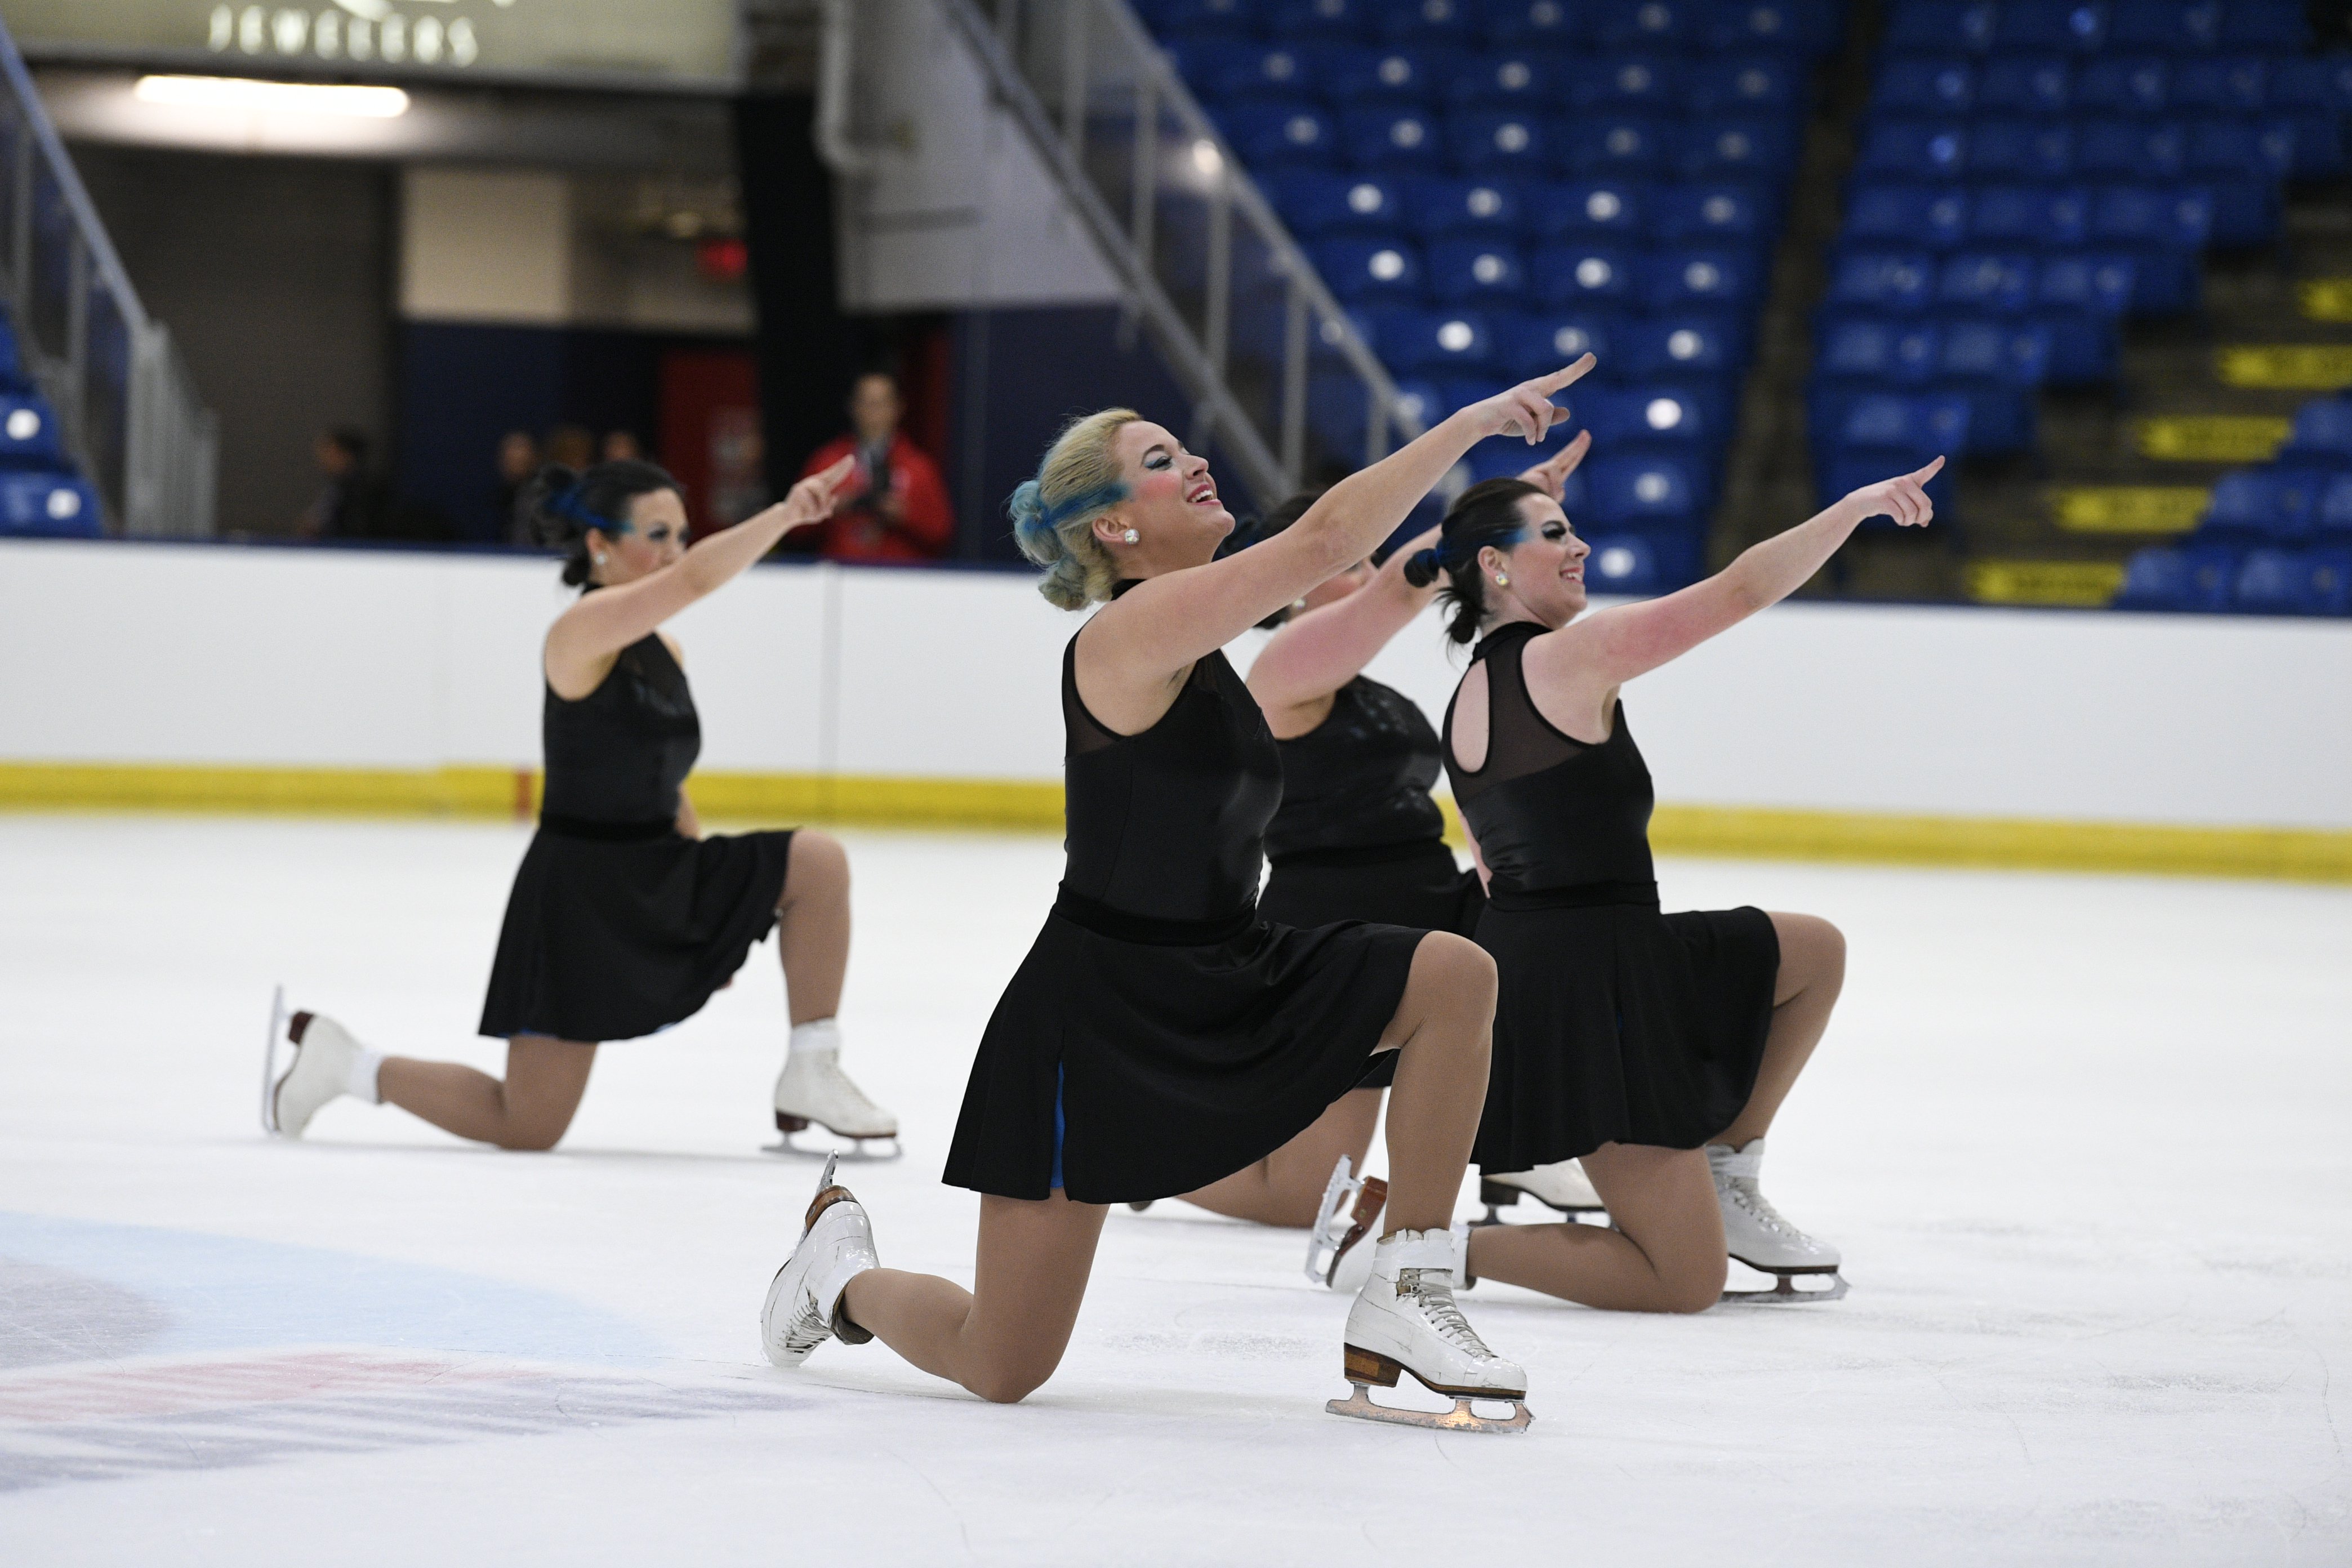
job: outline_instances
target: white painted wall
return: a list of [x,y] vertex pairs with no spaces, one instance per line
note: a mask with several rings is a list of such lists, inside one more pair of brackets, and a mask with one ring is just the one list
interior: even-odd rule
[[[1794,605],[1779,607],[1627,689],[1626,712],[1668,802],[1986,816],[2352,828],[2352,625],[2210,617]],[[538,758],[538,637],[567,599],[550,562],[530,558],[9,541],[0,559],[0,761],[190,763],[425,768],[450,763],[530,764]],[[1024,574],[781,565],[760,568],[675,621],[704,715],[706,768],[1046,780],[1059,774],[1058,657],[1077,619],[1046,606]],[[1371,670],[1439,712],[1454,678],[1433,619],[1399,638]]]

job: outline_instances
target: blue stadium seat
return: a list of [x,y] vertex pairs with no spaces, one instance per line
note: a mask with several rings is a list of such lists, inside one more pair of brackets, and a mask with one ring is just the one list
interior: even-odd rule
[[1638,115],[1591,115],[1557,123],[1552,139],[1555,166],[1569,174],[1647,174],[1663,161],[1666,138],[1660,123]]
[[65,465],[56,418],[47,401],[35,393],[0,395],[0,467],[60,468]]
[[1571,410],[1580,426],[1592,430],[1596,444],[1612,452],[1635,443],[1684,445],[1711,442],[1718,435],[1717,421],[1706,397],[1695,389],[1678,386],[1601,384],[1570,398]]
[[1874,113],[1903,119],[1967,115],[1975,105],[1977,79],[1976,68],[1967,58],[1947,57],[1901,57],[1886,61],[1874,85],[1869,105]]
[[1584,563],[1587,591],[1600,594],[1644,596],[1658,594],[1667,586],[1662,569],[1657,546],[1648,535],[1637,532],[1605,532],[1590,539],[1591,552]]
[[2054,56],[1997,56],[1985,66],[1979,86],[1976,101],[1979,113],[2008,115],[2061,115],[2070,109],[2072,94],[2072,70],[2067,59]]
[[16,336],[4,310],[0,310],[0,391],[20,391],[32,389],[22,366]]
[[2015,118],[1978,120],[1970,126],[1968,169],[1975,176],[2030,180],[2061,180],[2070,175],[2075,165],[2074,128],[2070,122]]
[[1890,51],[1911,52],[1942,51],[1982,54],[1992,47],[1997,17],[1996,6],[1983,0],[1913,0],[1895,8],[1887,23],[1885,42]]
[[2028,246],[2046,249],[2065,249],[2080,245],[2088,236],[2091,202],[2086,193],[2077,188],[2000,184],[1977,188],[1970,216],[1969,238],[1979,243],[2000,246]]
[[1937,374],[1943,330],[1936,323],[1914,319],[1832,315],[1821,322],[1815,364],[1818,374],[1835,380],[1862,381],[1899,387],[1922,386]]
[[1436,121],[1425,111],[1412,109],[1359,109],[1341,115],[1339,139],[1344,154],[1359,168],[1403,172],[1437,169],[1443,160],[1444,146]]
[[2274,109],[2318,110],[2339,115],[2352,110],[2352,55],[2336,54],[2328,56],[2275,59],[2271,63],[2270,102]]
[[2049,376],[2052,353],[2052,334],[2046,325],[2027,321],[1958,319],[1944,325],[1937,364],[1937,376],[1950,382],[1981,382],[2027,389],[2042,384]]
[[1564,69],[1568,102],[1579,110],[1603,113],[1626,112],[1651,114],[1671,112],[1685,107],[1678,63],[1654,55],[1599,55],[1570,63]]
[[[1816,494],[1824,506],[1856,489],[1909,471],[1924,464],[1924,459],[1910,452],[1874,447],[1830,448],[1816,460]],[[1952,495],[1955,471],[1948,466],[1927,482],[1926,490],[1937,511],[1937,525],[1948,528],[1953,524]],[[1891,531],[1896,527],[1891,519],[1882,516],[1866,520],[1863,526],[1870,531]]]
[[2037,271],[2033,301],[2039,307],[2076,311],[2110,319],[2121,316],[2129,309],[2136,291],[2137,265],[2131,258],[2107,253],[2079,252],[2045,257]]
[[1564,96],[1559,62],[1555,58],[1531,53],[1473,56],[1457,64],[1444,88],[1444,100],[1454,108],[1465,110],[1517,110],[1531,113],[1549,113]]
[[2075,76],[2073,96],[2076,110],[2154,116],[2165,112],[2170,102],[2171,63],[2159,57],[2109,57],[2085,62]]
[[1635,284],[1635,252],[1612,245],[1568,242],[1547,246],[1536,252],[1528,266],[1529,295],[1545,306],[1604,306],[1630,298]]
[[1943,249],[1956,247],[1969,236],[1972,204],[1971,192],[1959,187],[1902,184],[1867,184],[1856,186],[1850,196],[1840,238],[1869,244],[1909,245],[1926,243]]
[[1538,177],[1549,165],[1547,136],[1548,123],[1543,118],[1517,111],[1480,110],[1455,112],[1447,118],[1444,142],[1454,161],[1465,173],[1476,175]]
[[2322,493],[2314,519],[2315,532],[2324,540],[2338,535],[2352,536],[2352,473],[2339,472],[2331,477]]
[[2267,108],[2268,62],[2258,57],[2215,57],[2183,60],[2174,70],[2171,85],[2171,103],[2178,108],[2225,114],[2254,114]]
[[1824,53],[1834,45],[1839,28],[1839,12],[1824,0],[1722,0],[1700,18],[1699,39],[1705,47],[1716,51],[1766,49],[1787,50],[1811,57]]
[[2302,615],[2326,613],[2322,607],[2322,576],[2331,587],[2341,574],[2324,566],[2317,552],[2259,548],[2249,551],[2240,566],[2232,588],[2231,609],[2248,614]]
[[[1549,438],[1539,449],[1530,449],[1524,441],[1507,437],[1489,438],[1474,446],[1465,458],[1473,483],[1491,479],[1517,477],[1537,462],[1556,455],[1568,437],[1565,425],[1555,425],[1555,438]],[[1580,468],[1568,476],[1562,487],[1561,505],[1572,520],[1579,516],[1588,499],[1587,475]]]
[[1787,113],[1798,103],[1799,76],[1786,62],[1769,56],[1754,55],[1702,59],[1693,64],[1685,76],[1683,94],[1691,110],[1700,116],[1763,116]]
[[1423,268],[1419,247],[1400,238],[1344,237],[1319,241],[1309,248],[1318,270],[1337,297],[1351,302],[1373,303],[1386,300],[1402,303],[1417,300],[1422,289]]
[[1723,374],[1737,369],[1742,355],[1742,336],[1733,316],[1728,312],[1673,311],[1628,321],[1614,337],[1619,357],[1612,363],[1624,374],[1642,379]]
[[2183,124],[2174,121],[2095,119],[2080,121],[2075,141],[2075,168],[2080,174],[2090,178],[2157,179],[2177,177],[2186,168],[2187,135]]
[[1150,0],[1143,8],[1146,19],[1156,31],[1197,35],[1223,34],[1244,37],[1253,29],[1255,6],[1247,0]]
[[[2045,380],[2053,386],[2090,385],[2114,380],[2119,348],[2119,335],[2113,319],[2074,310],[2055,310],[2037,313],[2032,323],[2046,333],[2048,343]],[[2052,270],[2047,265],[2042,269],[2045,283]]]
[[1466,45],[1475,40],[1474,8],[1471,0],[1375,0],[1374,20],[1379,36],[1393,43],[1421,45],[1440,44]]
[[1492,238],[1458,237],[1433,241],[1426,249],[1425,274],[1430,293],[1437,300],[1454,305],[1486,304],[1507,306],[1517,302],[1526,288],[1526,266],[1517,246]]
[[1222,132],[1253,174],[1289,166],[1326,164],[1332,161],[1336,148],[1333,126],[1328,114],[1316,103],[1303,99],[1286,101],[1247,100],[1222,108],[1215,117]]
[[[1268,21],[1268,31],[1277,38],[1347,43],[1367,40],[1372,34],[1371,6],[1364,0],[1276,0]],[[1265,8],[1254,5],[1248,8],[1254,11]]]
[[2324,470],[2271,468],[2233,470],[2216,482],[2210,507],[2197,530],[2200,540],[2246,539],[2284,543],[2302,542],[2313,534],[2317,510],[2330,476]]
[[1676,48],[1697,37],[1704,0],[1600,0],[1593,7],[1592,28],[1596,42],[1613,47]]
[[1738,182],[1697,182],[1654,188],[1646,205],[1651,230],[1659,240],[1725,244],[1750,243],[1763,238],[1769,226],[1757,187]]
[[1530,230],[1540,237],[1614,237],[1621,241],[1635,241],[1642,236],[1648,187],[1642,182],[1624,178],[1570,182],[1543,187],[1541,203],[1530,214]]
[[1555,371],[1590,352],[1605,363],[1614,363],[1614,342],[1622,324],[1619,318],[1606,312],[1575,311],[1517,316],[1496,322],[1497,359],[1508,374],[1527,379]]
[[1952,121],[1890,120],[1873,123],[1866,132],[1856,166],[1858,174],[1921,182],[1933,182],[1956,178],[1968,167],[1969,142],[1967,125]]
[[1937,274],[1936,258],[1926,252],[1855,250],[1840,257],[1827,296],[1830,303],[1912,313],[1926,309],[1933,295]]
[[0,535],[42,537],[100,537],[104,531],[98,496],[87,483],[70,475],[53,471],[0,471]]
[[2288,443],[2278,455],[2278,461],[2307,466],[2352,470],[2352,398],[2336,397],[2313,400],[2298,407]]
[[1596,522],[1613,524],[1694,517],[1706,499],[1692,465],[1684,459],[1666,456],[1621,455],[1603,452],[1587,464],[1587,507]]
[[1202,52],[1209,95],[1213,98],[1264,96],[1285,100],[1294,97],[1324,98],[1330,92],[1328,67],[1338,58],[1333,51],[1294,45],[1234,42]]
[[2007,0],[2000,7],[1992,35],[1993,47],[2009,50],[2031,50],[2094,55],[2103,49],[2106,41],[2106,6],[2093,0]]
[[1865,448],[1893,454],[1916,467],[1939,454],[1956,458],[1969,447],[1969,404],[1964,396],[1951,394],[1916,395],[1864,394],[1848,401],[1831,433],[1834,445],[1846,448]]
[[1461,61],[1446,51],[1435,49],[1409,49],[1348,50],[1332,58],[1324,91],[1342,107],[1420,106],[1437,100],[1444,82],[1460,68]]
[[2108,38],[2112,47],[2120,50],[2145,50],[2192,55],[2210,50],[2219,45],[2221,6],[2213,0],[2118,0],[2110,9]]
[[1759,270],[1745,252],[1719,249],[1671,249],[1653,250],[1641,272],[1644,302],[1654,310],[1744,305],[1751,301],[1761,287]]
[[1374,342],[1382,360],[1394,373],[1411,375],[1457,376],[1486,372],[1495,356],[1496,342],[1489,320],[1475,310],[1433,311],[1412,308],[1395,308],[1377,313]]
[[2311,30],[2306,11],[2299,0],[2234,0],[2223,8],[2218,37],[2222,46],[2298,53],[2309,45]]
[[2306,613],[2341,616],[2352,614],[2352,548],[2324,548],[2306,552],[2310,572]]
[[1404,184],[1405,209],[1412,226],[1424,238],[1460,234],[1479,234],[1507,239],[1516,235],[1524,222],[1525,205],[1521,184],[1507,179],[1466,179],[1444,176],[1421,176]]
[[2228,608],[2238,568],[2239,552],[2229,546],[2158,547],[2137,552],[2127,562],[2125,581],[2112,604],[2115,608],[2163,611],[2219,611]]
[[2284,179],[2292,170],[2294,163],[2294,131],[2289,123],[2211,117],[2189,121],[2184,168],[2192,174],[2209,174],[2255,181]]
[[1345,174],[1312,170],[1276,170],[1260,182],[1286,225],[1304,240],[1347,233],[1392,232],[1407,218],[1408,195],[1394,180],[1366,174]]
[[1786,178],[1793,160],[1794,144],[1787,125],[1769,121],[1746,119],[1696,122],[1685,127],[1674,154],[1674,164],[1685,178],[1779,183]]
[[1487,0],[1485,8],[1485,35],[1493,45],[1507,48],[1562,48],[1583,41],[1590,36],[1583,26],[1582,6],[1570,0]]
[[1937,282],[1937,303],[1954,310],[2013,314],[2024,312],[2033,302],[2037,269],[2034,257],[2011,252],[1962,251],[1944,260]]

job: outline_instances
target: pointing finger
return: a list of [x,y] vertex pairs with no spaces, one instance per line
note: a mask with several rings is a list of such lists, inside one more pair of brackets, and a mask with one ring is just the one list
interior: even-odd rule
[[1939,454],[1934,460],[1906,478],[1911,480],[1923,485],[1945,467],[1946,458]]
[[1593,353],[1588,353],[1570,364],[1550,374],[1538,379],[1535,384],[1548,395],[1561,389],[1578,380],[1591,370],[1597,362]]

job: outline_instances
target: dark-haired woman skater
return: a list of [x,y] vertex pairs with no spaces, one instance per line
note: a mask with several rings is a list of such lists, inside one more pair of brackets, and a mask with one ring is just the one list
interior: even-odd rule
[[551,626],[543,646],[545,784],[541,825],[515,877],[479,1031],[509,1042],[503,1080],[459,1065],[377,1055],[329,1017],[298,1012],[290,1023],[297,1056],[271,1098],[272,1131],[299,1138],[319,1109],[340,1094],[391,1102],[458,1136],[523,1151],[551,1149],[570,1125],[601,1042],[644,1037],[691,1016],[739,970],[752,945],[777,925],[793,1032],[775,1100],[779,1126],[795,1131],[813,1120],[848,1138],[895,1138],[896,1120],[866,1099],[839,1069],[835,1018],[849,941],[848,864],[838,842],[810,830],[705,837],[683,784],[699,750],[699,725],[677,646],[659,627],[676,614],[738,576],[791,528],[825,516],[848,463],[800,483],[782,504],[689,547],[681,489],[663,469],[638,460],[544,470],[534,489],[541,536],[567,546],[563,579],[584,592]]
[[1516,480],[1492,480],[1468,489],[1446,515],[1439,542],[1409,566],[1420,582],[1444,571],[1454,641],[1479,643],[1445,716],[1445,763],[1491,897],[1477,934],[1501,975],[1493,1074],[1475,1156],[1484,1170],[1520,1171],[1579,1156],[1614,1225],[1484,1226],[1470,1233],[1468,1277],[1496,1279],[1600,1308],[1695,1312],[1721,1299],[1728,1255],[1777,1276],[1784,1298],[1795,1275],[1836,1273],[1839,1254],[1783,1220],[1757,1188],[1765,1131],[1824,1030],[1843,980],[1843,937],[1822,919],[1753,910],[1660,915],[1647,831],[1654,790],[1618,698],[1619,688],[1783,598],[1811,577],[1865,518],[1886,513],[1905,527],[1927,524],[1933,513],[1924,488],[1942,462],[1853,492],[1808,521],[1748,550],[1721,574],[1675,594],[1583,617],[1585,545],[1554,499]]
[[1382,461],[1339,483],[1278,538],[1214,561],[1233,524],[1205,465],[1163,428],[1120,408],[1087,416],[1067,426],[1012,504],[1021,546],[1048,570],[1041,591],[1069,610],[1112,600],[1071,639],[1063,662],[1068,864],[1056,904],[986,1028],[971,1073],[945,1177],[982,1193],[974,1289],[878,1267],[866,1211],[843,1188],[821,1182],[797,1247],[772,1283],[762,1313],[763,1343],[777,1364],[796,1365],[828,1337],[881,1338],[911,1362],[991,1400],[1018,1400],[1048,1378],[1067,1346],[1108,1205],[1191,1192],[1267,1155],[1354,1087],[1374,1051],[1400,1050],[1389,1121],[1390,1225],[1345,1331],[1345,1374],[1360,1390],[1343,1413],[1380,1415],[1361,1389],[1409,1373],[1458,1400],[1452,1425],[1486,1426],[1468,1399],[1522,1400],[1524,1373],[1486,1349],[1453,1303],[1451,1213],[1483,1096],[1494,970],[1475,944],[1452,935],[1350,922],[1302,931],[1262,921],[1255,906],[1264,834],[1281,794],[1278,753],[1261,710],[1219,650],[1233,638],[1368,553],[1478,438],[1516,428],[1538,439],[1560,412],[1549,397],[1590,366],[1580,364],[1472,405]]
[[[1360,561],[1270,617],[1276,629],[1246,678],[1281,750],[1284,796],[1265,837],[1271,869],[1258,904],[1263,918],[1303,929],[1355,920],[1473,935],[1486,900],[1477,875],[1460,868],[1443,840],[1444,816],[1430,793],[1443,767],[1438,735],[1412,699],[1362,674],[1366,666],[1429,605],[1437,587],[1406,580],[1405,563],[1438,537],[1435,529],[1395,551],[1379,568]],[[1342,1158],[1361,1172],[1395,1058],[1384,1055],[1311,1126],[1262,1161],[1184,1197],[1214,1212],[1273,1226],[1305,1226],[1326,1221],[1336,1234],[1319,1239],[1310,1254],[1324,1282],[1353,1289],[1366,1255],[1354,1250],[1383,1199],[1385,1182],[1334,1173]],[[1519,478],[1557,500],[1591,444],[1581,433],[1559,454]],[[1260,526],[1262,539],[1276,536],[1298,519],[1316,498],[1301,495],[1274,509]],[[1344,1220],[1320,1211],[1353,1197],[1352,1212]]]

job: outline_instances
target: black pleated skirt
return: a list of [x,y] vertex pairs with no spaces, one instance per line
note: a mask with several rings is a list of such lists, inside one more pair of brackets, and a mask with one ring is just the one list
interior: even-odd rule
[[1485,1170],[1516,1171],[1581,1156],[1610,1142],[1696,1149],[1733,1122],[1752,1092],[1770,1023],[1780,955],[1777,933],[1766,913],[1755,908],[1662,914],[1654,905],[1620,902],[1580,907],[1486,909],[1476,939],[1498,963],[1499,994],[1488,1097],[1473,1158]]
[[1081,909],[1066,892],[1002,997],[979,1046],[944,1173],[946,1183],[1007,1198],[1045,1200],[1054,1187],[1058,1128],[1061,1185],[1072,1200],[1099,1204],[1158,1199],[1193,1191],[1262,1159],[1313,1122],[1330,1103],[1355,1087],[1401,1003],[1422,931],[1350,921],[1304,931],[1251,917],[1215,933],[1160,930]]
[[[1260,916],[1277,923],[1307,929],[1350,919],[1447,932],[1472,939],[1486,900],[1476,872],[1458,867],[1452,851],[1437,840],[1356,850],[1310,851],[1274,863],[1259,901]],[[1392,1082],[1398,1055],[1391,1051],[1373,1058],[1358,1087],[1385,1089]]]
[[530,1033],[588,1044],[640,1037],[691,1016],[730,979],[773,925],[787,873],[792,832],[777,830],[691,840],[672,831],[589,838],[541,826],[518,869],[502,930],[478,1032],[498,1038]]

